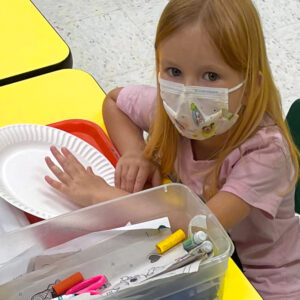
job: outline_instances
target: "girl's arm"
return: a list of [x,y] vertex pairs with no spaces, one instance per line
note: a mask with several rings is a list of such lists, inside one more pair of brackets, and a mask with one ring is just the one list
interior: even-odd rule
[[152,162],[143,157],[143,151],[145,144],[141,129],[136,126],[116,105],[116,100],[121,89],[112,90],[106,97],[103,108],[105,122],[110,136],[122,155],[118,162],[115,174],[116,187],[111,187],[100,177],[95,175],[90,167],[86,169],[84,167],[68,149],[64,148],[60,151],[54,146],[50,148],[53,155],[57,161],[60,167],[53,162],[49,156],[45,158],[46,162],[56,179],[46,176],[45,179],[48,184],[66,196],[71,201],[80,206],[86,206],[105,201],[128,194],[129,192],[141,190],[148,178],[152,178],[152,185],[160,185],[160,174],[157,166]]
[[144,150],[145,144],[143,137],[143,133],[141,129],[136,126],[128,117],[127,115],[120,110],[117,106],[116,101],[120,92],[123,88],[116,88],[108,93],[103,104],[103,117],[107,131],[109,136],[120,153],[122,155],[128,152],[140,152]]
[[117,188],[120,188],[129,192],[136,192],[142,190],[147,180],[151,179],[153,187],[159,185],[161,179],[158,167],[152,162],[143,157],[143,151],[145,146],[145,142],[143,136],[143,131],[123,112],[119,109],[116,103],[117,99],[122,88],[116,88],[108,93],[103,105],[103,117],[109,136],[120,153],[121,157],[117,165],[115,175],[115,184]]
[[237,224],[245,218],[250,212],[250,205],[248,204],[239,197],[231,193],[223,191],[220,191],[207,202],[207,205],[215,215],[226,230],[230,230]]

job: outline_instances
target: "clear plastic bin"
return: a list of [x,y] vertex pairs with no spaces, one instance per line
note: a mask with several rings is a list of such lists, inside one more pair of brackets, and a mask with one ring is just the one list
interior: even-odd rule
[[[207,232],[215,247],[216,256],[209,262],[200,267],[199,272],[172,277],[167,284],[161,284],[157,281],[149,286],[145,285],[143,293],[120,299],[139,299],[147,300],[164,299],[172,300],[183,299],[197,300],[222,299],[222,285],[229,258],[233,251],[233,243],[217,219],[202,201],[187,186],[180,184],[168,184],[162,186],[126,196],[93,206],[82,209],[28,226],[16,231],[0,235],[0,264],[7,261],[31,247],[37,244],[41,245],[46,249],[57,245],[82,235],[95,231],[110,229],[126,225],[129,221],[133,224],[167,216],[170,221],[172,231],[182,228],[187,234],[189,221],[196,215],[206,215]],[[119,297],[105,297],[102,299],[119,299]]]

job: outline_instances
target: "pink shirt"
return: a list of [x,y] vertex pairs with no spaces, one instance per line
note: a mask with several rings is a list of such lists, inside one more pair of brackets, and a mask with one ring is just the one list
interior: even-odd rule
[[[290,185],[293,174],[293,168],[286,143],[278,128],[271,119],[266,116],[261,123],[261,129],[241,146],[242,157],[239,149],[233,150],[225,159],[222,166],[219,179],[219,190],[235,194],[251,206],[251,211],[248,216],[230,231],[230,235],[235,244],[237,252],[244,268],[245,274],[264,299],[281,300],[300,300],[300,232],[299,219],[295,217],[294,204],[294,190],[283,196],[279,193],[286,191]],[[122,89],[117,100],[117,106],[141,128],[147,131],[155,112],[155,105],[157,92],[156,88],[145,86],[130,86]],[[201,197],[205,174],[199,174],[199,171],[205,171],[213,165],[214,161],[207,160],[203,161],[194,160],[190,139],[181,137],[175,167],[179,173],[181,182],[189,187]]]

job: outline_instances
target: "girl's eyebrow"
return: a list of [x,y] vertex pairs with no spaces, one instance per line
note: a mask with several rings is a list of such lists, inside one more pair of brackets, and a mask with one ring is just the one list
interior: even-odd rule
[[212,70],[217,69],[215,70],[223,71],[224,69],[224,67],[223,67],[218,64],[208,64],[206,65],[201,65],[200,68],[203,69],[207,69],[208,71],[212,69]]
[[[215,69],[221,71],[225,70],[224,69],[224,67],[219,64],[215,64],[211,63],[209,64],[199,65],[198,68],[203,70],[208,70],[208,71],[212,69],[214,70]],[[161,64],[164,65],[179,66],[177,62],[167,59],[163,59],[165,60],[161,60]]]
[[170,60],[166,59],[167,60],[163,60],[162,59],[161,64],[166,65],[176,65],[178,64]]

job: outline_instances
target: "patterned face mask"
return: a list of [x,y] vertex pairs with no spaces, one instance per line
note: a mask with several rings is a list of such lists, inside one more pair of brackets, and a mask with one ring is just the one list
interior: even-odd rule
[[[195,86],[188,86],[159,78],[160,88],[160,94],[162,98],[164,108],[170,119],[181,135],[182,135],[190,139],[205,140],[215,135],[223,134],[233,126],[239,117],[237,113],[230,113],[228,110],[228,94],[240,88],[243,84],[243,82],[230,89],[224,88],[215,88]],[[237,112],[240,111],[238,107]]]

